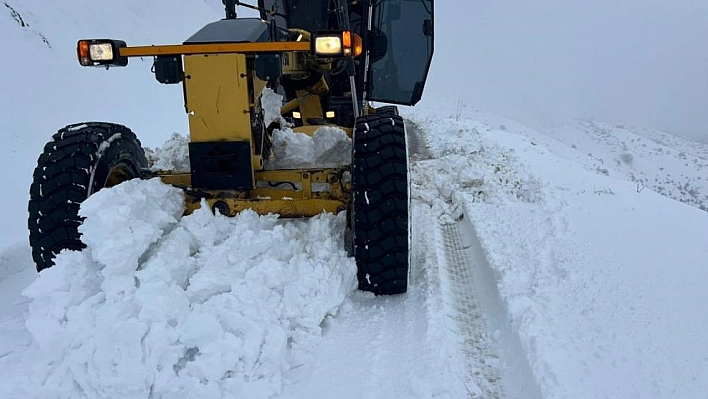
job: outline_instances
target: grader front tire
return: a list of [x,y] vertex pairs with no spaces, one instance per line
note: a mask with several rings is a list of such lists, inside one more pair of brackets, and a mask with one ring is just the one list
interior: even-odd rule
[[357,118],[354,134],[354,150],[352,170],[353,185],[352,224],[354,254],[357,266],[359,289],[372,292],[378,295],[400,294],[407,291],[409,268],[409,200],[408,163],[404,123],[400,116],[390,114],[380,115],[376,114]]
[[81,242],[78,226],[83,222],[78,213],[81,203],[92,194],[105,187],[109,187],[140,176],[140,171],[147,167],[147,161],[139,141],[131,130],[121,125],[106,123],[84,123],[68,126],[58,131],[46,145],[37,162],[30,191],[28,228],[30,235],[29,239],[33,257],[38,271],[54,266],[54,258],[62,249],[79,250],[86,246]]

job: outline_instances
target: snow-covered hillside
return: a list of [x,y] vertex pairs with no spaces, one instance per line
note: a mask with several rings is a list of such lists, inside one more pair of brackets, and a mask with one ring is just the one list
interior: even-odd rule
[[[3,210],[4,227],[0,239],[0,397],[5,398],[333,398],[704,398],[708,388],[708,317],[703,305],[708,301],[706,263],[708,255],[707,147],[653,130],[578,120],[551,130],[534,130],[504,118],[473,109],[419,108],[406,111],[412,178],[412,261],[409,293],[384,299],[355,290],[354,263],[344,250],[344,215],[323,215],[307,220],[285,220],[245,212],[231,219],[202,210],[183,218],[181,192],[154,180],[129,182],[95,194],[82,205],[85,251],[61,253],[55,267],[36,275],[26,240],[27,192],[37,155],[52,132],[65,124],[89,119],[121,122],[134,128],[145,144],[154,147],[186,129],[179,89],[159,85],[149,72],[149,60],[111,71],[79,68],[74,59],[75,40],[80,37],[117,37],[132,43],[177,42],[208,21],[222,17],[220,1],[111,1],[112,18],[105,18],[105,3],[83,0],[66,5],[44,0],[29,4],[9,1],[0,15],[0,49],[22,61],[4,64],[2,105],[3,151]],[[171,165],[185,141],[177,136],[156,156]],[[438,40],[455,34],[439,23]],[[436,53],[438,63],[455,55]],[[103,18],[82,18],[94,11]]]
[[160,1],[123,0],[119,1],[73,0],[67,3],[47,0],[19,1],[8,0],[0,4],[0,50],[3,54],[0,78],[0,129],[3,139],[3,165],[5,169],[2,179],[3,198],[0,202],[4,210],[0,242],[27,243],[26,223],[28,194],[33,170],[44,145],[57,130],[69,124],[91,120],[121,123],[136,131],[145,146],[161,145],[174,132],[186,133],[187,122],[184,112],[181,87],[160,85],[150,71],[152,59],[131,60],[129,67],[107,70],[80,67],[76,58],[76,42],[83,38],[112,38],[125,40],[129,44],[180,43],[205,24],[223,16],[221,1],[188,0]]
[[[618,177],[637,183],[637,191],[649,188],[661,194],[708,212],[708,145],[691,141],[662,132],[621,125],[612,126],[590,120],[579,120],[574,123],[548,130],[548,135],[569,146],[558,151],[570,154],[576,159],[597,172],[613,177]],[[554,147],[549,141],[549,147]]]

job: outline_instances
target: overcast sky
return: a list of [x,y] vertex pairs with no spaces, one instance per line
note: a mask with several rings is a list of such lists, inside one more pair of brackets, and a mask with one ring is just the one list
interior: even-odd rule
[[625,123],[665,129],[672,133],[691,136],[708,143],[708,0],[466,0],[436,0],[436,46],[433,66],[424,97],[461,99],[469,106],[485,109],[535,125],[553,123],[564,118],[589,117],[612,123]]

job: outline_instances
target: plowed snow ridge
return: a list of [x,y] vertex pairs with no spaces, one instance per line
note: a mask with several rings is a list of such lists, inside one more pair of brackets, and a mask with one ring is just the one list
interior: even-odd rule
[[[451,205],[431,221],[434,226],[432,233],[435,244],[432,248],[435,258],[435,267],[439,273],[441,296],[446,315],[452,319],[451,327],[456,337],[461,340],[459,349],[466,367],[465,384],[469,398],[537,398],[541,397],[516,333],[511,328],[496,287],[497,283],[471,223],[465,216],[464,207]],[[425,134],[414,123],[408,123],[408,137],[412,160],[434,158],[425,144]],[[428,247],[426,243],[416,240],[412,247]],[[414,219],[419,228],[424,225],[425,220],[419,217]],[[421,201],[414,201],[415,206],[426,207]]]

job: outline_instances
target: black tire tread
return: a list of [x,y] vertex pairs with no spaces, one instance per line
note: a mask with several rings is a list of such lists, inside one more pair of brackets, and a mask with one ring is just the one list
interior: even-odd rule
[[378,115],[393,116],[397,116],[399,115],[399,111],[397,106],[393,105],[389,105],[385,106],[377,107],[376,111],[377,116]]
[[93,187],[89,187],[92,169],[100,162],[111,162],[111,159],[99,158],[97,154],[101,145],[116,134],[121,134],[118,138],[107,144],[106,154],[113,149],[121,153],[130,153],[127,158],[134,175],[138,177],[139,171],[148,165],[139,141],[133,132],[125,126],[110,123],[88,122],[66,126],[53,135],[51,140],[44,146],[43,153],[39,156],[30,188],[30,198],[28,206],[29,216],[28,220],[29,238],[33,258],[39,271],[52,266],[54,257],[63,249],[80,250],[86,246],[81,242],[78,228],[83,221],[78,214],[80,205],[90,194],[102,188],[103,182],[93,181]]
[[359,289],[372,292],[378,295],[400,294],[407,291],[409,266],[408,261],[409,240],[408,235],[408,216],[409,212],[407,152],[405,138],[405,130],[402,118],[391,113],[379,114],[375,114],[357,118],[354,135],[354,152],[352,170],[353,197],[352,201],[353,215],[352,220],[354,257],[356,261]]

